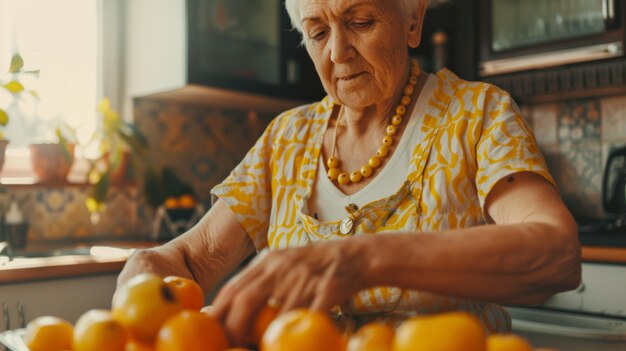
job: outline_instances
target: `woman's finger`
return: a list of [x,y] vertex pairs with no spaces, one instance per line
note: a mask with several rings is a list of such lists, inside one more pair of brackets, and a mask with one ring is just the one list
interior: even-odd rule
[[248,267],[232,278],[220,289],[212,303],[214,307],[213,313],[220,319],[224,320],[224,316],[231,305],[233,298],[235,298],[237,294],[251,284],[251,281],[257,278],[260,274],[255,267]]
[[335,306],[340,298],[346,292],[340,290],[338,285],[334,279],[328,277],[321,281],[317,287],[314,295],[315,297],[312,302],[310,306],[311,309],[314,310],[326,312]]
[[309,286],[311,283],[311,277],[304,275],[298,275],[293,283],[287,285],[287,290],[282,293],[276,293],[277,297],[282,300],[279,301],[280,313],[284,313],[299,307],[308,307],[313,298],[313,292]]
[[258,279],[240,291],[233,298],[222,320],[229,336],[235,345],[242,346],[246,346],[250,341],[250,332],[255,317],[259,312],[263,306],[265,306],[271,292],[265,288],[268,284],[264,282],[264,279]]

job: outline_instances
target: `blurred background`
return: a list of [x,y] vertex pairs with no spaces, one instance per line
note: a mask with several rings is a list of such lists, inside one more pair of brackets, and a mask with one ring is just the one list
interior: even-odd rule
[[[20,258],[68,254],[92,254],[91,246],[110,243],[123,250],[163,243],[188,229],[210,206],[210,189],[226,177],[260,135],[271,119],[286,109],[318,100],[325,95],[298,33],[291,28],[282,0],[0,0],[0,244],[0,258],[10,261]],[[626,5],[622,0],[430,0],[420,47],[409,52],[428,73],[448,69],[464,79],[490,82],[511,93],[534,132],[566,204],[577,219],[586,262],[609,263],[585,269],[600,279],[596,288],[585,288],[553,303],[556,308],[611,316],[624,324],[626,304],[609,293],[623,289],[626,239],[626,59],[624,55]],[[36,279],[67,278],[39,291],[67,292],[69,272],[46,275],[40,268],[53,265],[47,261],[34,273],[0,273],[0,284],[22,282],[12,295],[5,289],[0,296],[18,296]],[[107,272],[104,281],[81,281],[81,287],[99,286],[105,301],[128,251],[103,251],[121,259],[111,266],[77,270],[82,277]],[[37,295],[30,297],[32,315],[44,314]]]

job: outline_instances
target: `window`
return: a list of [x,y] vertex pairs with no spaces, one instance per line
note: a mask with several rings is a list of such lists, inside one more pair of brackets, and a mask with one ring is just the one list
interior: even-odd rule
[[0,0],[0,22],[3,26],[0,30],[0,67],[7,69],[13,52],[19,53],[24,59],[26,69],[39,70],[39,78],[24,76],[23,80],[26,86],[36,91],[40,98],[38,101],[27,96],[16,106],[4,99],[3,106],[10,106],[11,118],[4,133],[10,141],[10,148],[24,148],[31,142],[52,138],[54,129],[60,119],[78,130],[83,138],[94,129],[97,86],[97,0]]
[[[0,77],[6,82],[6,75],[13,53],[19,53],[24,59],[26,70],[39,70],[39,75],[23,75],[19,78],[26,88],[36,91],[39,100],[25,93],[17,102],[9,95],[0,90],[0,107],[9,112],[10,120],[4,131],[5,138],[10,141],[2,174],[4,183],[7,177],[32,177],[28,144],[33,142],[56,141],[54,129],[63,123],[74,129],[81,145],[85,145],[95,128],[97,122],[96,105],[106,89],[115,91],[116,75],[110,73],[111,69],[103,66],[104,44],[117,47],[117,28],[105,32],[102,18],[105,13],[116,24],[119,5],[118,0],[0,0]],[[94,154],[98,146],[94,146],[88,151],[88,157]],[[84,157],[82,150],[77,150],[77,157]],[[115,70],[116,60],[108,60]],[[116,55],[118,50],[111,50]]]
[[[33,128],[21,128],[15,116],[11,118],[7,138],[11,140],[2,172],[0,183],[7,183],[9,177],[33,177],[27,145],[33,141],[50,138],[54,128],[61,119],[77,130],[80,145],[84,145],[97,124],[96,105],[102,96],[110,97],[111,104],[126,119],[132,119],[132,97],[176,89],[186,84],[186,47],[185,0],[0,0],[0,77],[8,68],[14,48],[22,54],[27,69],[40,69],[40,78],[32,83],[42,99],[37,105],[22,103],[25,113],[24,122]],[[77,158],[97,156],[97,145],[83,153],[77,150]],[[0,106],[5,109],[6,103],[0,95]],[[71,180],[79,181],[79,177],[70,175]]]

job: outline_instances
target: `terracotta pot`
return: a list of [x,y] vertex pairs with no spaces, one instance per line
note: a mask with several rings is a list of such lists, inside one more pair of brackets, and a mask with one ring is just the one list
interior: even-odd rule
[[2,139],[0,141],[0,170],[1,172],[5,159],[5,154],[8,143],[8,140]]
[[65,150],[61,145],[54,143],[47,143],[43,144],[33,144],[29,145],[31,153],[31,160],[34,172],[37,176],[39,183],[52,184],[66,183],[68,175],[74,160],[74,151],[75,147],[72,143],[68,145],[68,150]]
[[[111,184],[115,184],[117,185],[133,183],[135,180],[135,173],[134,166],[132,162],[132,155],[126,151],[121,154],[121,158],[118,162],[116,166],[110,170],[110,178],[109,180]],[[105,161],[109,165],[109,154],[103,156]]]

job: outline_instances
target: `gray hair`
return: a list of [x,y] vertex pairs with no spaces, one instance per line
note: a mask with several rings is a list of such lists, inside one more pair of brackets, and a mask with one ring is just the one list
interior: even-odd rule
[[[285,0],[285,6],[290,18],[292,25],[298,32],[302,33],[301,16],[298,6],[298,0]],[[421,4],[425,0],[392,0],[395,1],[401,12],[404,16],[407,20],[412,12],[413,13]],[[388,0],[381,0],[386,1]]]

